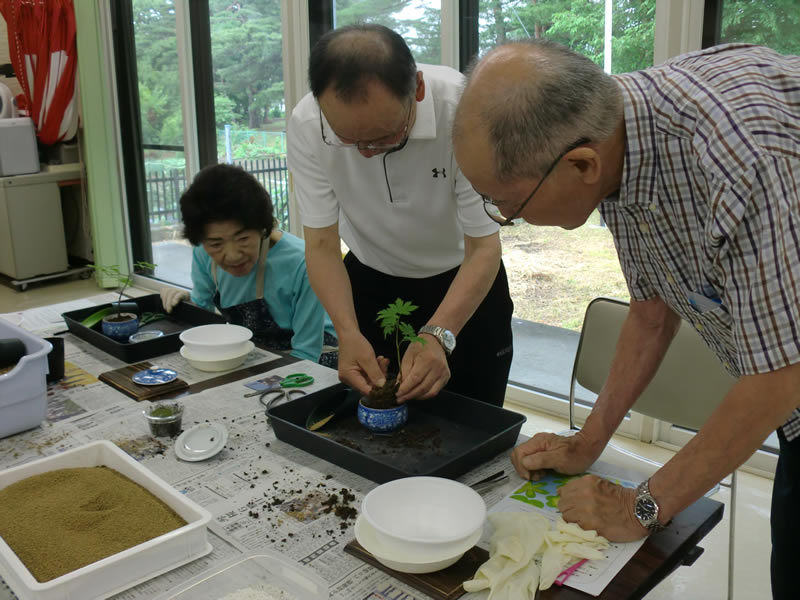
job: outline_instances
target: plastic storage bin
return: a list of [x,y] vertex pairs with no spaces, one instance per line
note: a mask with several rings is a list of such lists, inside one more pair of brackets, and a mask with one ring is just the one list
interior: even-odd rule
[[112,443],[104,440],[90,443],[74,449],[0,472],[0,490],[24,478],[57,469],[107,465],[142,486],[169,506],[188,523],[184,526],[46,582],[38,582],[1,537],[0,539],[0,575],[21,600],[69,600],[105,598],[208,554],[213,549],[207,538],[207,526],[211,518],[210,513],[167,484]]
[[245,555],[229,560],[210,571],[197,576],[164,594],[160,595],[157,600],[218,600],[236,592],[249,589],[258,590],[260,585],[266,585],[289,594],[291,598],[298,600],[329,600],[329,591],[327,583],[318,575],[309,568],[289,560],[275,553],[267,552],[261,552]]
[[47,409],[46,378],[48,371],[47,356],[53,347],[50,343],[0,318],[0,338],[17,338],[22,340],[26,348],[26,354],[11,371],[0,376],[0,438],[8,436],[38,426],[45,418]]

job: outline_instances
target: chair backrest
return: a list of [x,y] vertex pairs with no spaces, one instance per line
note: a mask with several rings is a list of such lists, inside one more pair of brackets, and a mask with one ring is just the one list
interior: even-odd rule
[[[724,368],[717,357],[688,323],[683,322],[655,376],[631,409],[650,417],[693,429],[699,429],[721,401],[736,380]],[[587,308],[574,364],[570,392],[570,403],[574,402],[575,382],[598,394],[606,380],[615,351],[618,338],[629,309],[628,303],[608,298],[596,298],[590,302]]]

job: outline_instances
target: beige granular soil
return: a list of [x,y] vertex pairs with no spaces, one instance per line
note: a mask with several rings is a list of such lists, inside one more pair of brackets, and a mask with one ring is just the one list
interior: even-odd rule
[[141,486],[111,468],[100,466],[55,470],[29,477],[0,490],[0,535],[39,582],[45,582],[183,526],[187,523],[163,502]]

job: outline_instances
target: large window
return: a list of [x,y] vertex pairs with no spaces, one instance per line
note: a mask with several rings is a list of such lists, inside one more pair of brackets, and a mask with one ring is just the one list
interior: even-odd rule
[[[139,110],[137,125],[141,132],[140,154],[143,190],[137,194],[128,185],[130,213],[143,212],[143,227],[132,227],[133,246],[141,248],[145,258],[157,264],[156,278],[190,288],[191,247],[181,236],[179,198],[197,168],[216,162],[235,163],[254,175],[270,193],[281,228],[289,229],[288,180],[285,151],[286,109],[284,94],[280,0],[210,0],[198,10],[199,5],[171,0],[132,0],[132,23],[135,41],[134,59],[137,75],[136,88]],[[206,150],[190,141],[195,131],[212,131]],[[210,47],[210,65],[203,67],[203,52]],[[125,177],[136,179],[136,169],[130,169]],[[205,101],[209,110],[201,110]],[[194,114],[196,122],[186,117]]]
[[[576,340],[587,304],[596,296],[610,296],[627,300],[629,296],[618,262],[612,238],[596,211],[584,226],[571,231],[554,228],[533,227],[522,222],[501,231],[504,255],[514,306],[515,359],[511,370],[511,383],[563,399],[568,392],[571,357],[568,350],[559,355],[554,349],[558,338],[571,338],[558,330],[574,331],[572,339]],[[499,43],[530,38],[547,38],[565,45],[589,57],[608,72],[619,73],[648,67],[653,64],[655,0],[541,0],[534,2],[519,0],[482,0],[479,4],[479,50],[481,54]],[[589,404],[593,398],[587,393],[581,396]]]

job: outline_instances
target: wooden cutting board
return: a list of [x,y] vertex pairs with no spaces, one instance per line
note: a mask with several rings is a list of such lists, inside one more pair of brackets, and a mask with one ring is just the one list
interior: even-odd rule
[[489,557],[488,551],[476,546],[465,553],[459,561],[447,568],[437,572],[422,574],[414,574],[398,572],[387,567],[378,561],[355,540],[351,540],[344,548],[346,552],[383,571],[438,600],[455,600],[466,593],[462,586],[463,582],[472,578],[478,569]]
[[154,367],[150,362],[144,361],[106,372],[99,375],[98,379],[138,401],[149,400],[188,387],[188,383],[179,378],[165,384],[150,386],[141,385],[133,382],[132,377],[134,373]]

